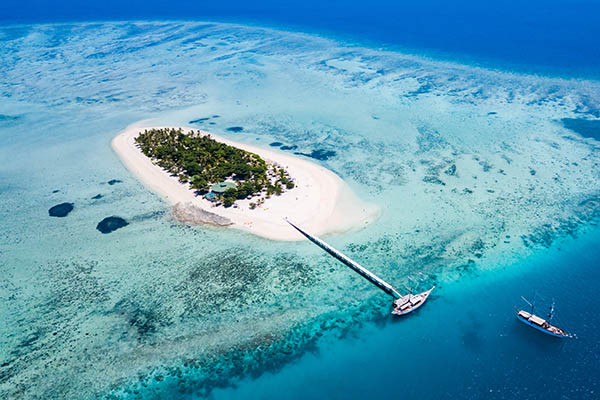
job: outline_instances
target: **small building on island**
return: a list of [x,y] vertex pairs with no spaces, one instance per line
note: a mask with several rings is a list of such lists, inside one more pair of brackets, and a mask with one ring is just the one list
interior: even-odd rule
[[222,194],[229,189],[236,189],[236,184],[233,182],[222,181],[211,186],[211,192],[213,192],[217,194]]
[[217,198],[217,193],[213,192],[209,192],[204,195],[204,198],[212,202],[213,202],[217,201],[218,197]]
[[211,186],[210,191],[204,195],[204,198],[212,202],[218,201],[218,196],[224,193],[230,189],[236,189],[237,185],[233,182],[222,181]]

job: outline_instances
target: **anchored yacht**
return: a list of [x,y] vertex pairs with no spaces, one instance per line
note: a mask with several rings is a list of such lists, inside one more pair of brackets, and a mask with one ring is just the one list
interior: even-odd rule
[[546,320],[534,314],[533,315],[534,307],[534,303],[529,302],[528,300],[523,297],[522,298],[531,308],[531,313],[520,309],[517,313],[517,319],[535,329],[555,337],[562,338],[573,338],[574,335],[566,332],[562,329],[550,323],[554,317],[554,301],[552,304],[548,316],[548,320]]
[[393,309],[392,314],[400,316],[407,314],[417,309],[422,306],[429,296],[432,291],[435,287],[434,285],[432,288],[424,292],[414,295],[410,293],[398,299],[394,300],[393,305]]

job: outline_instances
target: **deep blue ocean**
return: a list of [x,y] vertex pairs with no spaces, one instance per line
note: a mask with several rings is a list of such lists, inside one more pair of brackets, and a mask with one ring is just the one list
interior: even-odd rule
[[4,0],[0,5],[0,22],[41,22],[155,19],[162,20],[214,20],[248,23],[321,33],[386,47],[394,47],[439,58],[459,60],[495,68],[507,68],[536,73],[594,77],[600,76],[600,2],[596,0],[533,0],[529,1],[499,0],[489,2],[472,0],[374,1],[370,2],[297,0],[285,1],[267,0],[249,1],[229,0],[216,2],[203,0],[199,1],[132,0],[128,1],[109,0],[98,2],[66,0],[62,1]]
[[[349,271],[347,276],[341,266],[339,270],[331,263],[330,275],[341,279],[332,285],[331,298],[341,301],[347,296],[352,306],[340,305],[339,330],[329,329],[336,333],[324,336],[321,340],[312,340],[323,335],[314,333],[317,327],[325,325],[320,316],[331,316],[332,326],[337,318],[335,308],[329,303],[327,281],[319,275],[320,288],[314,292],[302,285],[311,280],[305,276],[297,277],[296,272],[287,272],[307,294],[294,294],[301,304],[315,305],[304,319],[297,316],[298,324],[292,327],[311,343],[292,357],[287,357],[288,352],[270,364],[269,357],[244,351],[246,335],[232,329],[240,329],[239,324],[254,329],[253,321],[246,322],[232,313],[225,300],[220,304],[222,294],[233,290],[229,286],[214,295],[191,299],[171,290],[174,287],[183,292],[202,291],[203,287],[179,281],[180,274],[172,269],[180,264],[183,270],[193,275],[195,262],[193,250],[206,251],[215,264],[230,262],[229,255],[223,256],[218,245],[240,249],[235,257],[231,256],[231,265],[243,265],[243,268],[255,268],[270,265],[274,269],[282,263],[304,271],[300,262],[290,261],[290,258],[280,258],[279,250],[288,254],[307,253],[311,261],[309,272],[320,271],[322,259],[317,251],[307,250],[310,247],[286,247],[248,238],[245,235],[216,233],[218,240],[207,239],[207,232],[173,228],[170,222],[163,218],[164,208],[156,197],[153,197],[130,177],[107,147],[110,137],[118,131],[118,128],[143,118],[164,114],[167,120],[179,122],[222,113],[221,119],[230,125],[214,125],[225,133],[225,126],[247,124],[251,128],[245,131],[259,132],[260,127],[267,137],[256,143],[266,146],[270,140],[298,140],[308,136],[309,140],[322,140],[320,128],[332,137],[339,139],[339,160],[334,159],[329,165],[346,179],[352,180],[354,187],[371,190],[376,185],[369,181],[361,181],[360,167],[348,166],[360,140],[344,142],[345,131],[337,126],[343,126],[344,112],[351,114],[353,110],[361,110],[362,103],[354,101],[362,96],[363,91],[348,101],[349,107],[346,111],[343,100],[339,104],[329,100],[335,96],[324,96],[322,110],[318,105],[303,105],[287,114],[276,107],[286,101],[269,101],[268,97],[279,95],[277,87],[263,86],[267,88],[255,96],[264,101],[264,110],[257,100],[256,114],[267,117],[254,119],[235,107],[238,87],[219,84],[212,88],[210,80],[191,83],[181,80],[178,69],[181,64],[186,71],[195,71],[193,63],[185,64],[179,58],[175,63],[169,57],[178,50],[161,48],[156,53],[169,60],[156,67],[154,65],[138,67],[134,59],[123,61],[125,78],[113,67],[130,53],[127,49],[131,46],[131,54],[140,50],[126,40],[137,35],[148,41],[154,40],[154,29],[157,36],[170,34],[167,27],[119,27],[107,29],[108,34],[115,41],[107,40],[108,45],[99,39],[101,49],[84,59],[74,71],[53,62],[61,62],[52,51],[69,41],[62,40],[72,34],[79,39],[72,41],[77,45],[59,56],[68,57],[88,50],[97,44],[86,36],[90,33],[84,29],[73,34],[70,27],[47,34],[53,39],[58,38],[51,45],[42,44],[38,54],[37,42],[29,48],[27,43],[22,46],[52,66],[47,76],[43,62],[34,65],[23,64],[35,71],[40,78],[40,93],[34,84],[24,89],[16,81],[4,90],[7,109],[0,109],[3,136],[7,139],[2,154],[12,154],[15,148],[15,168],[7,163],[0,168],[0,177],[8,177],[5,187],[0,180],[0,201],[11,198],[11,207],[5,206],[0,217],[4,217],[11,228],[0,236],[0,257],[7,256],[4,265],[0,259],[0,269],[10,270],[10,284],[2,281],[7,301],[13,290],[24,298],[30,291],[35,299],[22,301],[32,309],[31,315],[50,315],[49,321],[65,321],[65,327],[81,326],[81,333],[88,329],[85,321],[95,319],[90,330],[97,329],[107,339],[100,344],[98,342],[91,343],[89,359],[84,360],[98,365],[113,365],[112,358],[107,361],[101,356],[114,350],[116,368],[125,371],[122,376],[111,369],[111,380],[118,383],[110,386],[111,398],[200,398],[202,394],[214,399],[323,399],[407,398],[444,399],[444,398],[479,399],[600,399],[600,296],[598,295],[598,284],[600,283],[600,232],[596,226],[598,219],[598,144],[592,139],[596,133],[591,133],[585,139],[568,137],[552,118],[553,108],[544,109],[546,97],[555,101],[564,116],[580,113],[586,118],[597,120],[600,110],[596,109],[593,101],[587,101],[598,94],[586,95],[586,90],[592,91],[585,83],[600,79],[600,0],[531,1],[502,0],[487,2],[470,0],[442,1],[443,0],[358,2],[331,1],[177,1],[147,0],[132,0],[132,1],[105,0],[104,2],[4,0],[0,2],[0,25],[35,24],[53,22],[167,20],[231,22],[259,27],[271,27],[283,31],[299,31],[375,49],[396,50],[434,60],[445,60],[498,71],[510,71],[522,74],[542,75],[542,80],[547,78],[545,76],[566,78],[556,85],[531,78],[504,78],[502,86],[509,94],[511,100],[516,97],[515,106],[511,102],[497,101],[493,94],[494,78],[479,78],[478,71],[465,80],[473,79],[467,84],[464,97],[470,100],[470,93],[485,93],[464,107],[470,107],[465,113],[461,105],[439,118],[439,126],[449,126],[447,143],[436,131],[437,114],[434,119],[429,111],[437,112],[438,103],[432,102],[421,108],[395,103],[396,98],[389,100],[392,105],[365,111],[364,117],[356,111],[356,122],[365,133],[367,155],[383,154],[388,138],[384,137],[380,143],[373,133],[377,134],[381,129],[373,124],[387,118],[390,122],[381,131],[395,132],[389,126],[403,126],[402,123],[413,117],[412,112],[423,112],[414,116],[415,120],[425,120],[429,125],[419,126],[420,139],[434,151],[433,160],[448,142],[462,144],[461,150],[478,169],[479,183],[488,171],[484,155],[480,161],[479,154],[500,153],[496,151],[493,134],[468,136],[484,125],[486,132],[508,132],[499,145],[514,158],[507,162],[506,171],[515,166],[528,166],[530,152],[545,167],[522,169],[520,176],[529,179],[539,178],[546,193],[552,192],[552,183],[564,178],[569,183],[577,181],[572,187],[565,183],[560,195],[564,202],[544,203],[544,195],[524,203],[524,215],[541,215],[545,218],[556,217],[558,227],[550,223],[535,231],[539,226],[532,216],[530,236],[520,238],[505,235],[511,227],[501,227],[489,223],[489,230],[497,235],[498,248],[495,243],[481,251],[469,248],[472,253],[446,256],[451,251],[443,247],[444,257],[470,259],[491,253],[497,257],[493,266],[488,259],[479,268],[466,266],[457,279],[444,279],[425,306],[409,318],[357,317],[357,309],[367,314],[378,307],[383,310],[388,299],[382,294],[366,293],[358,277],[355,281]],[[199,327],[210,332],[213,313],[212,310],[198,317],[190,309],[201,309],[204,303],[218,306],[230,313],[222,320],[214,319],[228,328],[231,321],[232,341],[239,338],[240,354],[246,354],[248,365],[259,366],[241,368],[242,372],[236,371],[221,377],[218,364],[208,372],[190,366],[193,362],[186,359],[175,368],[169,354],[190,347],[190,360],[194,351],[202,354],[204,343],[194,341],[193,335],[196,321],[203,320]],[[390,217],[390,226],[383,222],[368,231],[332,240],[336,246],[350,246],[355,242],[365,244],[367,265],[386,262],[391,267],[386,276],[396,276],[397,282],[404,274],[414,273],[417,267],[401,267],[389,261],[388,254],[395,255],[395,247],[413,233],[398,222],[401,219],[392,205],[384,219]],[[555,340],[519,323],[515,318],[515,306],[524,306],[520,296],[535,297],[542,315],[554,298],[563,327],[577,334],[577,340]],[[33,228],[21,228],[23,226],[32,226],[28,218],[12,210],[26,210],[26,215],[34,215],[35,218],[46,218],[46,207],[60,201],[70,201],[68,196],[78,199],[74,227],[44,220],[44,227],[58,244],[50,243]],[[104,217],[120,207],[136,217],[131,229],[139,229],[140,234],[130,230],[129,236],[116,236],[98,239],[93,229],[88,229],[88,219]],[[79,290],[79,282],[64,288],[65,292],[81,295],[80,301],[92,311],[82,317],[74,311],[79,305],[54,294],[51,297],[58,305],[52,303],[52,312],[47,311],[50,301],[34,292],[36,283],[68,281],[75,273],[85,290]],[[263,77],[260,63],[248,58],[250,67],[244,76],[252,76],[251,84],[237,77],[232,64],[225,65],[232,80],[240,79],[239,104],[253,104],[254,75],[257,81],[272,73],[279,79],[281,67],[265,68],[268,71]],[[15,338],[17,350],[11,350],[10,356],[26,366],[13,374],[37,382],[36,391],[28,393],[30,398],[45,394],[46,383],[39,384],[27,369],[27,351],[40,353],[47,351],[34,340]],[[415,80],[421,83],[430,79],[410,96],[428,95],[428,91],[444,90],[456,84],[456,92],[460,92],[460,72],[446,73],[442,84],[436,88],[434,75],[442,70],[442,67],[432,67],[434,72],[423,80],[417,75]],[[55,163],[67,171],[72,184],[65,180],[58,166],[48,179],[41,167],[31,165],[26,160],[30,154],[18,151],[33,145],[33,157],[40,157],[41,161]],[[389,180],[382,184],[381,194],[373,194],[375,201],[401,198],[404,182],[398,183],[383,173],[378,176]],[[149,338],[133,339],[123,332],[122,325],[127,325],[114,315],[128,315],[130,325],[143,318],[143,328],[151,326]],[[502,202],[480,203],[491,208],[486,216],[465,215],[465,229],[475,228],[494,220],[493,213],[500,213]],[[252,279],[244,288],[259,287],[249,308],[262,319],[271,320],[271,313],[260,303],[262,284]],[[180,50],[188,44],[186,35],[190,36],[190,44],[203,35],[205,27],[177,28],[186,32],[173,34],[174,40],[182,40]],[[103,151],[91,156],[85,150],[79,135],[79,126],[89,121],[90,142]],[[21,134],[20,124],[27,122],[40,129],[49,125],[54,135],[38,141],[31,131]],[[515,196],[510,213],[519,212],[519,202],[529,195],[534,196],[536,181],[526,187],[513,183],[521,192]],[[216,35],[215,45],[239,34],[235,28],[215,28],[206,36]],[[31,255],[18,246],[40,242],[52,249],[47,256],[48,264],[44,264],[47,253]],[[97,84],[93,66],[96,59],[105,58],[111,62],[102,61],[103,74],[106,74],[106,87]],[[206,89],[210,95],[203,97],[204,92],[191,90],[188,98],[176,96],[176,89],[196,84],[210,88]],[[209,104],[194,114],[168,115],[169,110],[183,108],[184,105]],[[431,250],[432,260],[418,253],[416,266],[426,269],[429,263],[444,264],[437,259],[438,248]],[[570,152],[566,166],[555,167],[558,172],[552,177],[548,171],[561,163],[560,151],[571,143],[575,149]],[[460,224],[460,217],[444,219],[443,209],[436,215],[435,202],[431,208],[432,218],[439,218],[442,223]],[[533,242],[524,257],[509,252],[515,242],[526,242],[526,248]],[[35,318],[21,320],[19,312],[5,312],[10,314],[14,325],[30,324],[35,327]],[[299,88],[304,89],[315,82],[324,87],[328,81],[313,80],[312,75],[303,75]],[[57,268],[58,272],[48,272],[36,281],[34,268],[43,265]],[[340,65],[346,65],[339,62],[337,65],[314,62],[315,66],[311,73],[331,70]],[[543,131],[545,134],[531,141],[518,141],[522,131],[531,134]],[[286,311],[284,289],[274,295],[278,302],[274,307]],[[27,190],[41,190],[35,200],[29,197],[25,205],[19,200]],[[19,83],[28,81],[29,69],[20,70],[17,67],[13,75],[20,79]],[[198,390],[194,385],[203,380],[197,376],[205,373],[210,391]],[[89,199],[101,191],[105,197],[98,207],[107,207],[100,210]],[[361,293],[359,299],[367,299],[364,307],[358,304],[353,292],[341,293],[349,287]],[[221,72],[221,64],[213,70],[209,67],[196,75],[202,77]],[[86,347],[78,361],[87,357],[88,343],[77,338],[71,342]],[[148,375],[136,382],[134,370],[143,361],[145,370],[138,375]],[[171,368],[173,384],[155,371]],[[172,87],[151,86],[163,79],[173,79]],[[381,61],[371,57],[351,54],[367,64]],[[579,203],[577,188],[587,185],[590,193],[584,193],[581,198],[587,197]],[[59,365],[78,365],[68,353]],[[109,187],[103,181],[116,177],[123,184]],[[158,71],[154,80],[149,81],[146,91],[144,75]],[[247,53],[270,52],[268,45],[282,46],[274,39],[275,45],[267,41],[266,50],[252,50]],[[531,148],[510,148],[507,142],[527,145],[534,143]],[[371,77],[359,76],[357,86],[369,84]],[[569,94],[583,92],[571,108]],[[101,367],[89,381],[104,380]],[[259,35],[243,32],[243,39],[251,42]],[[27,393],[27,389],[12,383],[17,389],[9,388],[14,393]],[[73,89],[68,82],[76,75],[81,79]],[[463,179],[475,169],[465,163]],[[122,79],[128,86],[121,91],[114,88]],[[51,341],[51,330],[39,334],[42,337],[49,336],[48,343],[60,346]],[[443,118],[450,118],[457,114],[456,125],[460,130]],[[38,173],[30,183],[27,167]],[[390,62],[391,68],[404,68],[403,62]],[[345,62],[346,49],[334,54]],[[488,120],[496,118],[497,114],[504,120],[486,125]],[[440,239],[439,231],[430,231],[437,242],[447,238]],[[115,97],[114,103],[100,99],[103,95]],[[247,270],[233,268],[241,276],[246,277]],[[588,79],[570,92],[572,86],[581,79]],[[102,273],[89,277],[92,266]],[[89,168],[92,172],[79,174],[77,168]],[[303,338],[291,338],[293,344],[304,343]],[[502,183],[487,192],[501,192]],[[112,43],[128,42],[123,47],[111,47]],[[127,113],[118,106],[119,100],[126,104]],[[505,259],[499,249],[505,244],[507,251]],[[299,40],[298,48],[313,46]],[[265,121],[273,121],[277,116],[282,118],[271,126]],[[28,281],[19,290],[15,289],[20,281]],[[570,205],[575,211],[565,211],[566,217],[561,212]],[[376,167],[368,165],[368,171],[375,174]],[[345,89],[348,81],[342,80],[339,86]],[[139,269],[148,268],[149,273],[139,274]],[[10,269],[22,262],[27,267]],[[13,63],[20,68],[23,57]],[[578,181],[577,168],[581,168],[581,181]],[[56,87],[67,87],[64,95]],[[506,175],[502,169],[490,173]],[[346,326],[348,322],[358,321],[356,326]],[[63,254],[72,254],[74,261],[69,260]],[[60,188],[58,194],[50,194],[52,189]],[[169,40],[159,41],[157,47],[164,45]],[[407,154],[388,153],[400,158]],[[298,89],[298,98],[307,92]],[[71,239],[64,243],[60,241],[63,236]],[[77,95],[77,101],[64,100]],[[424,151],[416,158],[427,158]],[[405,174],[405,170],[398,168],[398,175]],[[126,329],[143,331],[139,326]],[[510,85],[515,84],[515,93],[513,96]],[[292,106],[303,102],[290,100]],[[110,126],[110,132],[103,131],[105,125]],[[31,361],[45,360],[41,355]],[[302,310],[290,309],[302,316]],[[119,351],[128,356],[119,359]],[[36,32],[32,41],[43,34]],[[320,46],[314,53],[325,52]],[[45,153],[46,147],[57,151]],[[86,291],[103,298],[98,300]],[[557,137],[565,140],[556,145]],[[231,41],[233,47],[238,45],[235,39]],[[597,124],[589,130],[597,132]],[[72,164],[62,160],[73,158]],[[22,34],[15,29],[15,38]],[[140,282],[150,275],[149,282]],[[264,290],[271,295],[271,286]],[[464,233],[466,243],[470,232]],[[251,254],[259,261],[249,260]],[[44,200],[43,207],[35,202]],[[65,315],[77,315],[69,320]],[[138,345],[145,350],[136,352]],[[401,262],[408,263],[409,255]],[[282,283],[288,275],[273,280],[281,279]],[[30,111],[28,104],[36,104]],[[440,271],[432,268],[432,275]],[[398,232],[389,230],[398,226]],[[296,315],[289,317],[295,323]],[[451,179],[443,174],[441,176],[449,181]],[[144,198],[140,205],[136,199]],[[352,255],[361,257],[360,251]],[[193,370],[188,377],[185,371]],[[138,109],[130,104],[140,104]],[[263,279],[262,272],[255,273]],[[288,43],[278,36],[281,43]],[[377,99],[378,92],[370,99]],[[529,101],[529,94],[536,99]],[[226,334],[219,333],[219,340]],[[293,84],[289,92],[297,88]],[[546,145],[539,153],[534,152]],[[48,75],[54,79],[44,80]],[[419,178],[417,184],[424,185]],[[478,223],[470,225],[472,219]],[[34,272],[30,276],[29,266]],[[263,259],[260,252],[266,252]],[[173,349],[166,348],[173,343]],[[509,222],[514,222],[508,217],[505,218]],[[481,232],[472,233],[477,237]],[[246,140],[254,142],[254,137]],[[144,257],[153,259],[147,262]],[[102,331],[103,326],[110,327]],[[132,384],[129,380],[134,375]],[[66,143],[62,148],[60,142]],[[556,213],[546,212],[549,209]]]

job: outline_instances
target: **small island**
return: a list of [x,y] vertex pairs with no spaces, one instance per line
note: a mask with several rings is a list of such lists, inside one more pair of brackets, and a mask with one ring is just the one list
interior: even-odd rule
[[177,178],[183,184],[187,184],[200,195],[219,206],[230,207],[238,200],[256,198],[258,199],[248,205],[252,209],[274,195],[281,195],[284,191],[293,189],[295,185],[284,168],[274,163],[263,160],[259,155],[215,140],[210,134],[192,130],[186,133],[180,128],[153,128],[144,130],[135,139],[144,155],[152,159],[153,163]]
[[302,236],[285,222],[284,218],[288,218],[316,234],[338,233],[364,227],[379,216],[379,208],[358,198],[344,181],[333,172],[315,163],[294,155],[287,154],[270,146],[262,147],[233,141],[207,132],[181,127],[170,127],[133,124],[112,140],[112,147],[123,163],[147,188],[160,195],[172,205],[172,217],[181,223],[193,225],[200,224],[241,229],[262,237],[274,240],[303,240]]

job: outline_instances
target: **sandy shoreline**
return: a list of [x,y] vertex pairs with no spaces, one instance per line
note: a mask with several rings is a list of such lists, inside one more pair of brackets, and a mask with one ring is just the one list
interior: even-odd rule
[[[273,196],[254,210],[249,210],[249,204],[252,200],[236,200],[237,208],[214,207],[212,203],[198,196],[185,185],[151,162],[136,145],[134,140],[139,132],[153,127],[135,124],[128,127],[112,140],[112,147],[123,163],[143,184],[172,203],[190,203],[207,211],[228,219],[232,222],[231,226],[268,239],[290,241],[304,238],[283,220],[285,216],[315,234],[339,233],[363,227],[377,217],[379,212],[378,208],[359,199],[341,178],[329,170],[302,158],[225,139],[210,133],[215,140],[258,154],[267,161],[275,162],[285,167],[291,177],[295,179],[296,187],[278,196]],[[192,128],[182,127],[186,133]]]

